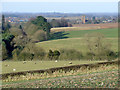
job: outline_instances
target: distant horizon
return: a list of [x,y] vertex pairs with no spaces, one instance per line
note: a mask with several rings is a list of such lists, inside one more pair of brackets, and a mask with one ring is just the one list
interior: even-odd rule
[[56,13],[65,14],[95,14],[93,13],[100,14],[105,14],[103,13],[107,14],[108,13],[117,14],[119,12],[92,12],[80,13],[76,13],[78,12],[74,13],[70,12],[71,13],[67,12],[69,13],[63,12],[1,12],[3,13],[7,13],[16,14],[14,13],[18,14],[16,13],[23,14],[21,13],[31,14],[35,14],[44,13],[42,14],[46,13],[50,13],[54,14],[52,13],[58,14]]

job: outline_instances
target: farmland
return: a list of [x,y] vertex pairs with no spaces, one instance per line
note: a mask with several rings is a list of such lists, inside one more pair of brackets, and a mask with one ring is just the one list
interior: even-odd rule
[[51,74],[43,73],[44,74],[39,73],[35,73],[31,74],[30,73],[24,76],[25,75],[21,75],[18,77],[19,76],[10,77],[10,75],[8,79],[3,80],[3,84],[2,87],[4,88],[8,88],[12,87],[17,88],[15,87],[24,88],[79,88],[83,87],[87,88],[90,87],[94,88],[98,87],[113,88],[117,88],[118,82],[118,67],[117,63],[111,63],[107,64],[107,63],[103,65],[98,64],[100,65],[95,64],[93,65],[97,65],[95,67],[91,66],[93,67],[87,66],[88,67],[83,66],[79,69],[77,69],[77,67],[75,71],[75,67],[71,70],[66,72],[63,71],[65,70],[56,71]]
[[[2,73],[8,73],[15,72],[26,71],[35,70],[46,69],[58,67],[66,66],[70,66],[71,64],[68,63],[71,62],[71,61],[57,61],[59,62],[52,61],[27,61],[25,64],[21,61],[12,61],[14,62],[8,61],[4,61],[2,64]],[[87,64],[92,63],[101,62],[103,61],[88,61],[90,62],[86,61],[80,61],[74,60],[76,61],[72,61],[72,63],[72,65],[81,64]],[[13,69],[16,69],[16,71],[13,71]],[[5,65],[10,65],[6,67]]]
[[[47,52],[49,49],[53,49],[51,50],[59,49],[57,50],[64,48],[68,49],[73,48],[84,53],[85,54],[87,50],[86,45],[86,43],[84,39],[84,36],[86,33],[99,32],[104,34],[106,38],[106,41],[110,43],[113,46],[111,47],[113,51],[117,52],[118,50],[118,41],[117,36],[118,36],[117,32],[118,34],[118,29],[116,28],[112,29],[108,29],[94,30],[87,30],[71,31],[67,31],[63,33],[69,33],[66,35],[65,36],[69,38],[65,39],[67,38],[63,39],[60,39],[52,40],[36,43],[37,46],[40,47],[44,48]],[[16,70],[16,72],[29,70],[46,69],[55,67],[66,66],[70,65],[69,62],[72,62],[70,61],[60,61],[57,63],[54,61],[42,61],[36,60],[34,61],[29,61],[25,64],[22,63],[24,62],[18,61],[12,61],[14,62],[8,61],[4,61],[2,64],[2,70],[3,72],[1,73],[8,73],[13,72],[14,67]],[[88,61],[90,62],[83,60],[85,61],[80,61],[74,60],[76,61],[72,61],[74,63],[71,65],[79,64],[84,64],[93,63],[97,61]],[[10,65],[9,67],[5,67],[5,65]],[[48,64],[49,62],[49,66]],[[29,67],[30,66],[32,67]]]
[[91,33],[95,33],[95,32],[104,34],[104,35],[106,39],[105,41],[106,41],[111,44],[112,48],[111,46],[112,50],[117,51],[118,51],[118,29],[116,28],[112,28],[114,29],[107,29],[91,30],[81,30],[71,31],[67,31],[63,32],[63,36],[61,38],[63,39],[57,39],[57,38],[53,40],[47,41],[36,43],[37,46],[45,48],[47,52],[49,49],[54,49],[52,50],[66,48],[68,49],[73,48],[82,52],[85,53],[87,49],[86,47],[86,43],[84,38],[85,34]]
[[[92,88],[99,87],[109,87],[107,88],[113,87],[117,87],[118,81],[118,74],[117,72],[118,68],[117,64],[100,65],[100,66],[94,63],[105,62],[105,60],[98,61],[94,60],[95,61],[79,60],[71,60],[73,61],[67,60],[57,60],[57,63],[55,60],[51,60],[51,61],[35,59],[36,60],[30,61],[14,61],[16,60],[10,61],[3,61],[2,64],[2,74],[13,73],[28,71],[41,70],[46,70],[52,68],[63,67],[75,65],[90,64],[94,64],[96,67],[89,69],[89,67],[84,67],[77,69],[75,68],[69,71],[69,69],[66,73],[64,70],[58,71],[53,72],[52,74],[44,73],[35,73],[31,74],[29,73],[24,76],[24,75],[9,77],[3,80],[3,84],[2,87],[4,88],[8,88],[12,87],[17,88],[15,87],[24,88],[80,88],[84,87],[87,88],[94,87]],[[53,31],[58,28],[55,28],[52,32],[52,34],[55,36],[50,40],[36,43],[36,46],[43,48],[47,53],[50,49],[54,50],[67,49],[74,49],[83,53],[84,55],[88,50],[86,46],[85,35],[89,33],[100,33],[104,34],[105,38],[105,42],[109,43],[110,46],[111,44],[111,50],[114,50],[112,51],[117,52],[118,50],[118,28],[95,29],[89,30],[86,28],[88,30],[80,30],[80,27],[67,27],[69,28],[62,27],[64,28],[59,28],[61,29],[57,31]],[[69,63],[72,62],[71,64]]]
[[97,87],[104,88],[117,88],[118,86],[118,71],[114,70],[116,71],[109,71],[109,72],[107,71],[103,73],[104,72],[100,73],[96,73],[83,75],[78,75],[65,77],[51,78],[47,79],[35,80],[24,81],[18,82],[9,83],[5,85],[3,83],[3,88],[8,88],[12,87],[16,88],[20,87],[18,88],[99,88]]
[[50,30],[54,32],[61,31],[74,31],[79,30],[77,31],[82,30],[95,30],[99,29],[97,30],[102,29],[108,29],[112,28],[113,29],[118,27],[118,23],[108,23],[104,24],[73,24],[73,27],[65,27],[57,28],[53,28]]

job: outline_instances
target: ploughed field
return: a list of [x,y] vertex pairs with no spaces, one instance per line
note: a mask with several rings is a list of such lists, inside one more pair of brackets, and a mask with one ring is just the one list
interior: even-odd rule
[[95,73],[92,74],[78,75],[62,77],[52,78],[44,79],[32,80],[26,81],[22,81],[9,83],[5,84],[4,82],[2,87],[5,88],[118,88],[118,71],[116,70],[114,71],[110,71]]
[[84,65],[78,69],[75,67],[69,71],[69,69],[66,73],[64,70],[59,70],[52,73],[48,73],[44,72],[45,73],[39,73],[35,72],[30,74],[31,73],[26,74],[26,75],[8,76],[8,78],[4,79],[1,86],[0,87],[5,88],[83,88],[81,87],[88,88],[100,88],[98,87],[105,88],[117,88],[118,86],[118,63],[106,63],[106,62],[103,64],[91,64],[94,66],[87,66],[87,67]]

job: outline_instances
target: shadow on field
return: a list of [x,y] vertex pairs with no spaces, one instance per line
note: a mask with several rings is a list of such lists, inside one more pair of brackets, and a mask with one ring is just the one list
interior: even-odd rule
[[56,32],[52,34],[51,35],[51,40],[57,39],[61,39],[70,38],[64,35],[68,35],[70,33],[60,32]]

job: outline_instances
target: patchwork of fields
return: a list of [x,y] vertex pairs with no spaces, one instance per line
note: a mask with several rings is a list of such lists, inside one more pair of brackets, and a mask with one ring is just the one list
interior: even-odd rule
[[[108,65],[110,66],[105,65],[102,66],[98,68],[100,69],[94,69],[94,70],[99,73],[93,73],[93,70],[92,73],[94,74],[85,74],[85,76],[79,75],[78,74],[70,76],[73,72],[71,74],[69,71],[68,76],[65,77],[64,75],[61,77],[57,77],[45,79],[34,79],[34,75],[29,78],[33,77],[33,80],[28,80],[24,79],[21,81],[14,81],[9,83],[5,82],[3,82],[3,86],[2,87],[6,88],[6,87],[10,88],[8,87],[31,88],[72,88],[79,88],[84,87],[89,88],[94,87],[106,87],[110,88],[113,87],[117,87],[118,83],[118,72],[117,74],[118,66],[116,65]],[[105,42],[108,42],[112,46],[111,49],[116,52],[118,52],[118,28],[103,29],[85,30],[81,30],[80,27],[72,28],[74,27],[68,28],[61,28],[56,32],[61,31],[63,32],[59,33],[54,33],[57,35],[52,40],[36,43],[36,46],[41,47],[47,51],[48,53],[49,49],[56,50],[64,49],[75,49],[82,52],[84,55],[87,51],[86,42],[84,38],[85,34],[98,32],[104,34],[105,38]],[[99,62],[104,62],[102,61],[77,61],[79,60],[71,61],[56,61],[58,62],[52,61],[42,61],[36,60],[34,61],[26,61],[25,63],[20,61],[16,61],[12,62],[10,61],[6,61],[2,62],[2,73],[6,73],[17,72],[35,70],[46,69],[58,67],[82,64],[87,64]],[[84,73],[89,73],[86,71],[84,71]],[[40,78],[37,76],[36,74],[36,78]],[[72,62],[72,64],[68,63],[71,62]],[[53,30],[53,31],[57,29],[57,28]],[[70,29],[74,29],[74,31],[72,30]],[[63,74],[67,75],[66,73]],[[67,29],[69,30],[66,30]],[[103,72],[100,72],[101,71]],[[61,73],[60,74],[61,76]]]

